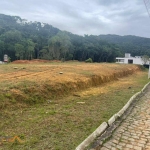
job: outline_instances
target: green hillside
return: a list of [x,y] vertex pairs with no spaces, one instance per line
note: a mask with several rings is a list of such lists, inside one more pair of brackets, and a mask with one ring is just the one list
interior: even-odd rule
[[66,31],[62,31],[48,24],[39,22],[30,22],[17,16],[11,16],[0,14],[0,60],[4,60],[3,59],[4,54],[8,54],[12,61],[19,59],[29,59],[27,60],[36,59],[59,60],[73,60],[84,61],[91,57],[94,62],[114,62],[117,56],[124,56],[124,52],[129,52],[133,55],[146,55],[150,56],[150,38],[145,38],[133,36],[104,35],[98,35],[100,36],[92,35],[86,35],[82,36],[76,35]]
[[146,55],[150,56],[150,38],[139,37],[135,36],[127,35],[127,36],[111,35],[99,35],[99,36],[101,39],[106,41],[110,43],[117,44],[124,53],[126,52],[130,53],[134,56],[139,55]]

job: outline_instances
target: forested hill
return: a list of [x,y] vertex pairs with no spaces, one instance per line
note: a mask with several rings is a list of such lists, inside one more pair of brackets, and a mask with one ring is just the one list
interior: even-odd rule
[[84,61],[90,57],[95,62],[111,62],[115,61],[115,57],[119,56],[123,56],[125,52],[131,52],[132,55],[150,55],[150,39],[146,38],[131,36],[104,35],[94,36],[96,35],[86,35],[82,36],[76,35],[66,31],[62,31],[48,24],[39,22],[30,22],[17,16],[11,16],[0,14],[0,60],[3,60],[3,55],[8,54],[12,61],[18,59],[46,59],[51,60],[55,59],[60,60],[75,60]]
[[110,43],[112,43],[117,44],[120,48],[121,50],[122,48],[123,52],[127,52],[132,54],[133,56],[138,55],[136,56],[140,55],[143,56],[141,55],[146,55],[150,56],[150,38],[147,38],[135,36],[130,35],[124,36],[114,35],[108,34],[110,35],[99,35],[100,38]]

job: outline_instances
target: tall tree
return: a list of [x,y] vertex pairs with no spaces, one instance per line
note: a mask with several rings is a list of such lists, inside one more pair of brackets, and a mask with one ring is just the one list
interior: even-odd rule
[[34,53],[35,43],[30,39],[28,39],[27,42],[27,49],[26,53],[29,60],[31,60],[33,57]]
[[18,43],[16,44],[15,45],[15,55],[17,58],[18,59],[23,59],[24,57],[24,46]]
[[4,54],[5,47],[3,46],[5,46],[4,42],[0,40],[0,60],[3,60],[3,57],[5,53]]
[[72,45],[70,41],[70,39],[66,32],[59,32],[57,35],[49,39],[48,46],[49,44],[49,52],[51,55],[53,59],[66,59],[66,55]]

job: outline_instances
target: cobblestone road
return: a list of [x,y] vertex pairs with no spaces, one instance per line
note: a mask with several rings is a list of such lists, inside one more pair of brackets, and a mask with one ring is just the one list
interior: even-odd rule
[[144,95],[145,96],[142,96],[130,114],[121,124],[116,130],[113,134],[109,141],[106,142],[100,150],[150,150],[150,86],[149,86]]

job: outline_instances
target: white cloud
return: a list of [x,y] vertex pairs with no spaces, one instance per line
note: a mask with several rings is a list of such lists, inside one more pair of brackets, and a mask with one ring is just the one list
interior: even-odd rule
[[126,35],[128,34],[141,36],[150,37],[149,31],[150,21],[145,8],[143,1],[139,0],[133,0],[135,1],[127,0],[96,0],[54,0],[29,0],[31,1],[23,0],[7,0],[3,1],[0,1],[0,13],[19,16],[30,21],[38,21],[50,24],[57,28],[78,34],[82,35],[87,34],[97,34],[95,35],[104,34],[113,34]]

